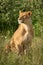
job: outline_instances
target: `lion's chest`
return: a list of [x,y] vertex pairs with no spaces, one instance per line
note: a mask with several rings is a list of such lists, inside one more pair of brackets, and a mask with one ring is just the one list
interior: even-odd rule
[[23,42],[24,36],[26,33],[25,26],[21,25],[19,27],[14,34],[13,37],[15,43],[19,44]]

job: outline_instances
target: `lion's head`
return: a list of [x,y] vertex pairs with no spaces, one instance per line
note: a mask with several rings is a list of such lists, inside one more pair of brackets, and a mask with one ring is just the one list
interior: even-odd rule
[[31,11],[23,12],[19,11],[19,15],[18,22],[19,24],[24,23],[24,21],[28,18],[30,21],[30,15],[31,17],[32,13]]

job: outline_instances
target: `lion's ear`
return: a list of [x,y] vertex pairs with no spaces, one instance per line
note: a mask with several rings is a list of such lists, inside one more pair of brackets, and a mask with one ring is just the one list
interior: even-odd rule
[[32,14],[32,12],[30,11],[28,11],[28,15],[31,16]]

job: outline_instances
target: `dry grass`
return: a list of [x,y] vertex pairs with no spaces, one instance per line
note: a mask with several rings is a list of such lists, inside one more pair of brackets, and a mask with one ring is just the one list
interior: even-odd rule
[[0,65],[43,65],[43,38],[41,37],[34,37],[31,47],[28,54],[20,56],[19,54],[19,56],[16,54],[11,52],[7,54],[3,53],[3,47],[6,43],[7,42],[9,41],[10,37],[7,36],[7,37],[0,34]]

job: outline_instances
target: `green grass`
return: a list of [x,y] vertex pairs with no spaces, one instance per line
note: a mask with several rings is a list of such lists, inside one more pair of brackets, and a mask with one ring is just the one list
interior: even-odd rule
[[43,36],[41,34],[41,37],[37,37],[35,36],[32,42],[32,44],[28,54],[25,55],[24,53],[22,56],[18,55],[13,52],[11,52],[7,54],[3,53],[3,48],[6,43],[10,40],[10,36],[8,34],[7,36],[3,35],[0,33],[0,65],[43,65]]

